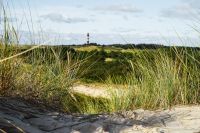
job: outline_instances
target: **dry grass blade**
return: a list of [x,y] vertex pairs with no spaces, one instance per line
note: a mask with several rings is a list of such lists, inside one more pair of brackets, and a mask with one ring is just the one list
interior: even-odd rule
[[42,44],[43,45],[39,45],[33,46],[33,47],[22,52],[14,55],[0,60],[0,64],[1,63],[3,62],[11,59],[17,57],[26,53],[40,47],[47,44],[51,42],[52,41],[48,41]]

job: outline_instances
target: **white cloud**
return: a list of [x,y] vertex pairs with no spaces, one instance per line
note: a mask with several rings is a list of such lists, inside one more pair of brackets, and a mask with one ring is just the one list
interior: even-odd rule
[[57,13],[51,13],[44,15],[40,16],[40,18],[45,19],[47,19],[53,22],[62,23],[76,23],[89,22],[90,20],[86,18],[74,17],[65,17],[64,15]]
[[[199,40],[198,38],[190,37],[186,37],[182,36],[181,39],[184,40],[184,44],[182,44],[180,39],[176,36],[172,35],[168,35],[164,36],[163,37],[158,34],[150,33],[143,34],[139,33],[125,34],[109,34],[99,33],[95,34],[90,33],[91,37],[90,39],[92,43],[93,42],[101,44],[117,44],[122,43],[120,44],[132,43],[136,44],[143,43],[153,43],[157,44],[174,45],[196,46],[198,44]],[[61,34],[59,33],[54,32],[48,33],[46,32],[42,35],[46,37],[42,39],[40,36],[40,35],[35,34],[34,38],[34,42],[37,43],[41,43],[45,42],[49,40],[52,40],[52,42],[48,44],[51,45],[58,45],[79,44],[83,44],[87,42],[86,34],[76,33]],[[21,32],[22,35],[23,33],[21,40],[20,38],[20,43],[27,44],[31,43],[29,39],[29,37],[31,33],[27,32]],[[52,39],[53,37],[53,41]]]
[[132,5],[111,5],[109,6],[101,6],[94,9],[97,10],[101,11],[114,12],[118,12],[133,13],[139,13],[144,11]]
[[162,10],[161,12],[161,16],[164,17],[169,18],[184,19],[188,19],[190,18],[198,15],[200,10],[200,1],[198,0],[182,0],[182,3],[173,7],[166,9]]
[[114,28],[110,30],[113,31],[117,33],[130,33],[136,31],[136,29],[131,28],[127,28],[117,27],[119,28]]
[[200,1],[198,0],[181,0],[184,2],[189,4],[191,8],[196,9],[198,9],[199,11],[200,7]]
[[170,8],[162,10],[161,15],[161,16],[169,18],[175,18],[188,19],[188,18],[191,14],[192,11],[190,6],[187,4],[184,4]]

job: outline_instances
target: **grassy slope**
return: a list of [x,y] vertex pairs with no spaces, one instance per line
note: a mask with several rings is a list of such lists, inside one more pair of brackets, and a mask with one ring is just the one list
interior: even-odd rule
[[[112,51],[117,52],[121,52],[125,53],[126,52],[133,53],[141,51],[142,50],[133,49],[135,50],[131,49],[125,49],[112,46],[108,47],[110,46],[106,46],[105,48],[104,46],[104,50],[108,53],[110,53]],[[78,51],[87,51],[88,52],[96,50],[99,51],[102,49],[102,46],[73,46],[75,47],[71,47]]]

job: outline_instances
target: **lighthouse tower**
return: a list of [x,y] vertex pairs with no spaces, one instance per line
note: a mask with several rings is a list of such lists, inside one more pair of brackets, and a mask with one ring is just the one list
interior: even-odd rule
[[87,33],[87,45],[91,44],[90,43],[90,35],[91,34]]

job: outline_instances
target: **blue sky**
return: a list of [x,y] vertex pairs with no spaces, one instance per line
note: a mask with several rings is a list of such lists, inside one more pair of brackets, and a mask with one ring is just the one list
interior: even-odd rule
[[12,22],[19,30],[23,36],[23,40],[30,40],[26,38],[31,38],[35,40],[47,40],[50,38],[56,38],[58,43],[67,44],[86,43],[86,33],[89,32],[91,36],[91,41],[94,42],[106,44],[117,43],[162,43],[168,45],[189,45],[196,46],[199,41],[198,33],[190,27],[193,26],[198,29],[198,17],[200,14],[200,0],[131,0],[8,0],[3,3],[9,2],[10,14]]

